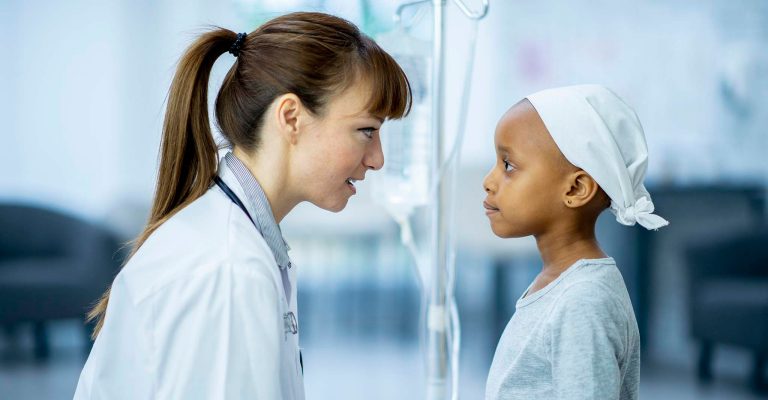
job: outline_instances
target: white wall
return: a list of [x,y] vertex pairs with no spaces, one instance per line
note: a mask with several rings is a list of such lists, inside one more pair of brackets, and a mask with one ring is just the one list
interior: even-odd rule
[[[146,208],[152,194],[164,104],[176,60],[199,28],[212,22],[241,29],[233,22],[232,7],[220,7],[216,1],[106,2],[81,0],[72,2],[12,1],[0,4],[0,35],[4,41],[3,54],[7,56],[0,65],[0,119],[4,124],[0,149],[0,197],[43,203],[93,219],[106,218],[126,207]],[[231,57],[222,57],[221,63],[231,63]]]
[[[635,107],[645,127],[651,158],[649,173],[652,180],[676,183],[757,178],[768,173],[768,166],[761,155],[768,147],[768,112],[759,99],[768,95],[768,53],[768,4],[757,1],[708,1],[603,1],[581,2],[545,0],[541,1],[494,1],[488,19],[482,22],[478,50],[478,62],[469,116],[465,160],[469,163],[488,164],[492,149],[490,142],[496,120],[508,107],[526,94],[548,87],[580,83],[603,83],[613,88]],[[752,113],[739,115],[730,99],[723,94],[724,88],[735,87]]]

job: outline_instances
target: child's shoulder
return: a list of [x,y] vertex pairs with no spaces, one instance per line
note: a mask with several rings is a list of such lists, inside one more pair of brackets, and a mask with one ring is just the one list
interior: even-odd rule
[[614,259],[609,257],[598,259],[584,259],[580,260],[570,268],[572,270],[563,281],[563,292],[572,292],[572,295],[582,292],[586,292],[598,295],[603,294],[607,295],[612,294],[616,294],[617,289],[625,289],[623,278]]
[[595,260],[586,260],[579,265],[573,266],[577,268],[562,283],[562,287],[555,306],[561,308],[599,311],[624,314],[631,305],[624,282],[615,262],[612,258]]

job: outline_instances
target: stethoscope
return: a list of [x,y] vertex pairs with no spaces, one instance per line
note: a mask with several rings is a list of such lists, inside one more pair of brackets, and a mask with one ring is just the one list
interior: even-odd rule
[[[214,176],[213,181],[227,196],[230,200],[242,210],[251,221],[259,233],[263,235],[258,226],[240,199],[222,179],[218,176]],[[283,315],[285,333],[297,334],[298,330],[298,324],[294,313],[290,311]],[[303,356],[301,350],[299,351],[301,368],[303,373]]]
[[[257,228],[258,231],[257,225],[245,206],[239,198],[223,180],[218,176],[214,176],[213,180],[218,187],[230,198],[230,200],[240,208]],[[259,231],[260,235],[262,233]]]

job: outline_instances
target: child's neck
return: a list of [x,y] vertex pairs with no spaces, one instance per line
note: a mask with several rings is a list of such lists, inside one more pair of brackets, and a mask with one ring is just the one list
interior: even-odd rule
[[594,259],[607,257],[600,247],[594,234],[594,227],[590,229],[574,230],[545,234],[536,236],[537,245],[543,262],[542,270],[527,294],[532,293],[544,287],[555,279],[570,266],[580,259]]

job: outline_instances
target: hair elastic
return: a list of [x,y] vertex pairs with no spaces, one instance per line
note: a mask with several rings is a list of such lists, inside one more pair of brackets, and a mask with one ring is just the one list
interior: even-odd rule
[[247,35],[246,33],[238,33],[236,39],[230,48],[228,52],[233,55],[233,56],[238,57],[241,47]]

